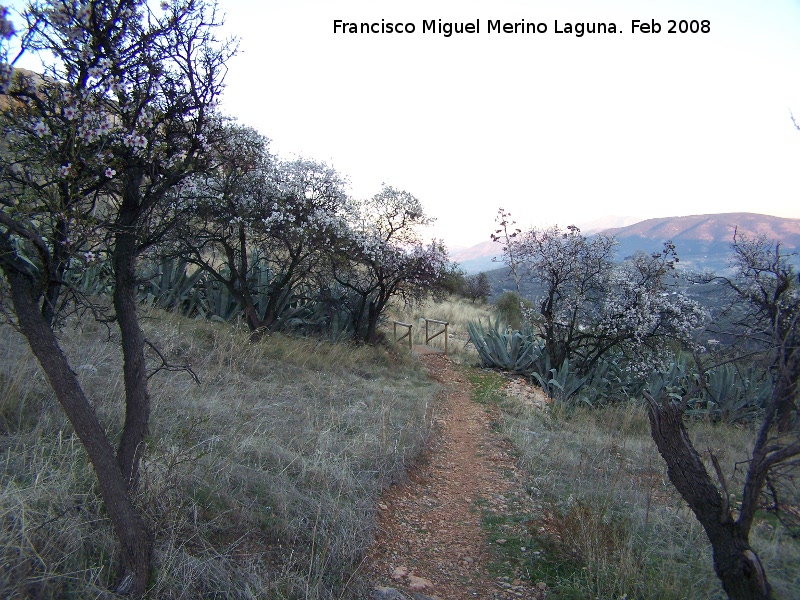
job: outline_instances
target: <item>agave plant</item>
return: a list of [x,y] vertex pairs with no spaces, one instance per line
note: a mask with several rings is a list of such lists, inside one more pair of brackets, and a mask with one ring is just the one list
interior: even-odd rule
[[141,276],[143,282],[140,286],[139,293],[139,301],[167,310],[178,310],[183,314],[190,316],[204,312],[204,296],[200,284],[204,273],[198,269],[191,273],[187,270],[188,265],[184,260],[172,259],[163,259],[160,263],[151,263],[144,271]]
[[580,401],[590,406],[600,406],[608,402],[634,396],[638,390],[636,389],[639,384],[631,379],[630,374],[624,371],[622,357],[615,353],[611,352],[596,362],[593,368],[586,376],[586,380],[579,392]]
[[772,395],[773,380],[764,372],[752,364],[743,369],[729,363],[708,370],[706,374],[706,386],[699,395],[689,401],[687,413],[706,416],[714,420],[722,420],[730,422],[751,421],[759,415]]
[[696,374],[690,367],[688,361],[680,359],[671,363],[668,369],[661,372],[655,370],[651,373],[645,386],[651,397],[656,398],[660,397],[662,393],[676,402],[681,401],[684,396],[692,389],[696,381]]
[[771,397],[773,384],[769,374],[752,364],[746,367],[733,364],[725,364],[706,370],[704,376],[704,385],[698,385],[700,378],[697,368],[684,359],[672,363],[667,372],[651,374],[647,387],[652,397],[657,397],[662,391],[676,400],[686,398],[686,414],[731,422],[755,420]]
[[228,288],[216,282],[207,282],[204,288],[205,305],[200,315],[213,321],[228,322],[242,314],[242,307],[238,300],[233,296]]
[[65,282],[81,294],[88,296],[103,296],[110,295],[113,291],[113,286],[114,282],[110,262],[107,258],[99,258],[93,262],[86,264],[79,264],[72,266],[65,272],[64,277]]
[[569,360],[565,359],[560,368],[552,368],[544,374],[537,372],[531,373],[531,377],[536,380],[549,397],[559,402],[564,403],[569,402],[581,388],[589,378],[588,376],[579,376],[571,370]]
[[509,331],[503,327],[499,317],[493,322],[490,318],[487,329],[479,322],[468,322],[468,330],[470,338],[480,357],[482,365],[486,367],[492,367],[527,375],[533,371],[539,362],[544,351],[544,342],[533,333],[529,326],[524,325],[521,331],[515,330]]

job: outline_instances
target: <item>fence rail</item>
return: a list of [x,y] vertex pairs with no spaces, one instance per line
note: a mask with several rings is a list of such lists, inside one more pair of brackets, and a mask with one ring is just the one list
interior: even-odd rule
[[[393,321],[393,328],[394,338],[395,342],[399,342],[408,337],[408,345],[409,349],[412,349],[412,329],[413,325],[397,321]],[[407,332],[398,338],[397,335],[397,329],[398,325],[407,328]]]
[[[448,328],[449,322],[440,320],[425,318],[425,344],[428,345],[430,341],[440,335],[444,334],[445,355],[448,355]],[[442,325],[445,327],[441,330],[432,334],[429,333],[429,324]]]

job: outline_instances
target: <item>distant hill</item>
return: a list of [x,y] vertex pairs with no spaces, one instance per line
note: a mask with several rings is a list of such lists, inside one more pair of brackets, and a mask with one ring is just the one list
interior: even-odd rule
[[[502,245],[490,240],[468,247],[450,247],[450,258],[456,262],[469,274],[496,269],[501,265]],[[621,227],[638,221],[635,217],[610,215],[601,218],[579,223],[582,232],[586,235],[595,234],[613,227]]]
[[475,245],[468,248],[464,248],[452,251],[450,255],[451,260],[458,263],[468,274],[473,274],[485,271],[496,269],[501,265],[500,259],[502,256],[502,244],[489,240]]
[[751,213],[725,213],[650,219],[629,226],[603,230],[605,234],[613,235],[619,242],[618,257],[622,260],[638,251],[655,252],[660,250],[664,242],[670,240],[674,243],[683,268],[721,272],[727,270],[731,244],[735,230],[749,237],[765,236],[769,239],[780,241],[787,252],[800,252],[800,219],[790,219]]
[[[670,240],[675,244],[682,268],[697,270],[710,270],[721,273],[727,269],[734,229],[750,237],[763,236],[773,240],[780,240],[786,252],[800,252],[800,219],[791,219],[751,213],[724,213],[650,219],[630,225],[603,229],[602,233],[614,235],[620,243],[617,256],[622,260],[638,251],[653,252],[660,251],[664,242]],[[454,251],[450,257],[470,274],[496,269],[500,266],[497,260],[491,260],[502,256],[502,244],[486,241],[471,247]],[[586,233],[595,234],[601,232],[593,228]]]
[[584,235],[591,235],[612,228],[621,228],[638,222],[642,219],[636,217],[612,215],[577,224]]

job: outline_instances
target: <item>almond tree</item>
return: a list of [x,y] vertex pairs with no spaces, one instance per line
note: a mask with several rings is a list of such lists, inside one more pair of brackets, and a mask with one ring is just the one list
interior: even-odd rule
[[251,128],[228,125],[212,149],[215,166],[179,191],[179,201],[184,210],[180,225],[174,232],[174,251],[184,259],[202,269],[227,290],[242,308],[246,322],[251,331],[270,330],[277,325],[284,309],[294,297],[298,286],[318,270],[324,255],[345,228],[348,207],[343,178],[332,168],[323,163],[305,159],[280,161],[268,153],[268,140]]
[[567,360],[583,374],[589,374],[596,363],[613,350],[625,356],[629,368],[636,372],[647,372],[653,365],[665,362],[671,342],[687,343],[703,317],[698,305],[672,288],[676,258],[674,245],[667,243],[662,252],[651,254],[640,253],[619,264],[615,262],[616,239],[602,234],[588,238],[577,227],[518,230],[509,233],[510,215],[501,210],[499,221],[502,228],[493,236],[504,243],[504,260],[511,268],[519,289],[525,279],[541,290],[532,310],[526,309],[525,313],[543,340],[553,366],[559,368]]
[[795,511],[785,509],[796,502],[796,479],[800,465],[800,424],[797,401],[800,378],[800,284],[797,273],[779,243],[768,242],[765,238],[752,239],[736,234],[733,245],[733,265],[738,273],[733,278],[716,278],[729,292],[730,305],[721,310],[711,327],[743,341],[730,347],[738,354],[726,360],[741,359],[756,360],[771,373],[773,384],[772,393],[757,431],[746,470],[740,505],[736,505],[727,480],[714,454],[709,452],[717,483],[713,480],[687,433],[683,419],[688,400],[707,385],[704,367],[697,356],[699,376],[695,385],[678,399],[669,393],[668,382],[658,381],[644,394],[648,402],[652,437],[667,465],[669,478],[701,523],[712,545],[715,570],[728,596],[735,600],[771,598],[770,586],[763,565],[749,542],[749,535],[758,511],[764,509],[774,512],[782,519],[792,517]]
[[[85,449],[97,475],[100,491],[122,548],[118,592],[142,596],[148,582],[153,538],[132,500],[149,420],[150,405],[143,337],[136,310],[136,263],[141,253],[161,239],[176,218],[169,192],[194,172],[203,169],[208,132],[217,129],[214,106],[222,87],[225,64],[235,47],[214,37],[220,21],[213,6],[199,0],[171,0],[154,12],[144,0],[99,0],[88,2],[50,0],[30,3],[22,15],[26,23],[20,34],[22,52],[36,53],[48,63],[42,76],[16,71],[9,75],[1,105],[5,144],[0,152],[0,268],[8,287],[14,323],[27,339]],[[69,289],[64,278],[65,271],[93,261],[99,252],[110,257],[114,275],[113,317],[121,333],[126,412],[121,440],[115,452],[54,335],[58,313],[80,298]]]
[[350,227],[347,238],[343,239],[337,251],[331,255],[330,269],[333,278],[351,297],[348,306],[352,331],[365,342],[374,343],[378,338],[377,326],[391,298],[397,298],[405,302],[417,301],[440,287],[448,271],[448,254],[442,243],[434,241],[424,245],[418,229],[433,222],[426,216],[420,201],[410,193],[385,186],[378,194],[355,205],[356,216]]

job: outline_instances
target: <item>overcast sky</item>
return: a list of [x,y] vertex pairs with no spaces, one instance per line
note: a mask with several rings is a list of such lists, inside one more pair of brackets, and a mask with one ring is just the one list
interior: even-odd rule
[[[511,211],[521,225],[582,224],[610,215],[644,218],[735,211],[745,211],[800,218],[797,172],[800,165],[800,131],[793,129],[791,111],[800,116],[800,2],[796,0],[543,0],[367,0],[218,0],[226,18],[225,32],[240,38],[240,55],[230,62],[223,110],[272,139],[272,149],[286,158],[302,156],[330,162],[351,181],[351,194],[364,198],[377,192],[382,182],[414,193],[437,220],[435,234],[452,244],[471,245],[488,239],[499,206]],[[334,34],[334,21],[413,23],[415,33]],[[480,23],[480,33],[447,36],[423,31],[423,20]],[[547,33],[523,34],[488,32],[489,21],[546,24]],[[568,23],[615,23],[618,33],[576,35],[556,32]],[[668,33],[671,21],[708,21],[709,33]],[[661,24],[661,33],[631,32],[634,19]]]
[[[449,242],[467,245],[488,239],[498,206],[510,210],[523,225],[584,223],[607,215],[650,217],[740,211],[800,218],[797,172],[800,165],[800,132],[792,128],[791,110],[800,117],[800,2],[761,0],[544,1],[498,0],[486,1],[221,0],[229,31],[241,37],[241,55],[231,62],[224,104],[226,111],[273,139],[273,149],[285,156],[302,155],[328,161],[349,177],[355,196],[372,195],[383,182],[413,192],[438,220],[437,233]],[[334,34],[334,19],[350,22],[414,22],[414,34]],[[446,36],[422,31],[424,19],[451,22],[481,22],[481,33]],[[563,31],[566,22],[614,22],[621,34],[556,34],[555,20]],[[487,21],[520,22],[546,23],[545,34],[488,33]],[[668,33],[669,20],[709,20],[711,33]],[[631,33],[632,20],[660,22],[661,34]]]

